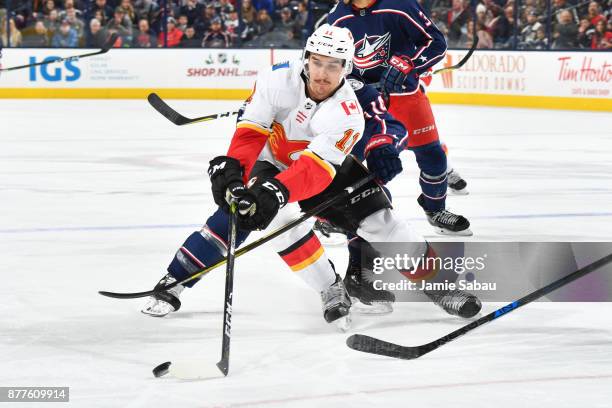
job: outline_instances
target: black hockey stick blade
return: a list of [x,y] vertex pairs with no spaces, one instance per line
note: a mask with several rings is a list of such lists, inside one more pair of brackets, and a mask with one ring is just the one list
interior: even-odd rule
[[347,338],[346,343],[349,348],[363,352],[396,358],[409,360],[418,358],[465,334],[478,327],[492,321],[542,297],[561,287],[566,285],[612,262],[612,253],[588,265],[521,298],[474,321],[434,341],[418,346],[404,346],[392,343],[365,335],[355,334]]
[[117,33],[113,33],[108,39],[100,50],[95,52],[78,55],[67,57],[62,57],[50,60],[47,60],[36,63],[17,66],[6,68],[0,68],[0,72],[16,70],[37,66],[45,65],[55,63],[66,61],[75,61],[81,58],[104,54],[110,50],[118,37]]
[[190,119],[182,115],[172,108],[155,93],[149,94],[147,99],[150,105],[162,115],[177,126],[181,126],[196,123],[209,121],[233,115],[238,113],[237,111],[229,112],[224,112]]
[[[264,244],[275,238],[322,211],[338,201],[344,199],[354,191],[375,178],[374,173],[369,175],[358,181],[349,187],[345,188],[343,192],[325,201],[298,217],[261,238],[237,250],[235,256],[239,257]],[[158,292],[166,291],[180,284],[183,284],[192,280],[199,278],[227,262],[227,257],[224,257],[216,263],[194,273],[185,279],[178,281],[166,286],[151,290],[142,292],[122,293],[106,291],[97,291],[101,295],[107,297],[121,299],[132,299],[150,296]]]
[[120,299],[132,299],[146,297],[154,295],[157,292],[154,290],[148,290],[150,291],[139,292],[125,293],[121,293],[105,291],[98,291],[99,294],[106,297]]

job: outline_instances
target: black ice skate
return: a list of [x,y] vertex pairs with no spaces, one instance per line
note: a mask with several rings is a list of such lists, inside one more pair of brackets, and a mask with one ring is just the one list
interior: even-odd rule
[[353,310],[357,313],[362,314],[379,315],[391,313],[393,310],[393,304],[395,301],[395,295],[391,292],[384,290],[374,288],[373,272],[363,269],[356,263],[349,262],[344,281],[345,286],[353,304]]
[[[142,313],[156,317],[162,317],[167,315],[172,312],[178,311],[181,307],[181,303],[179,299],[180,294],[184,289],[184,285],[178,285],[165,292],[160,292],[148,298],[147,302],[141,311]],[[161,279],[155,287],[155,289],[174,283],[176,279],[168,273]]]
[[425,211],[428,221],[434,228],[435,232],[441,235],[447,235],[470,236],[474,234],[469,230],[470,222],[465,217],[450,212],[445,209],[437,211],[429,211],[424,208],[424,196],[421,194],[418,198],[418,203]]
[[336,274],[336,281],[327,289],[321,292],[322,306],[325,320],[329,323],[334,322],[341,330],[346,331],[350,326],[350,322],[351,322],[349,313],[351,305],[351,301],[342,280],[339,275]]
[[469,194],[467,188],[467,182],[460,176],[458,172],[452,169],[447,175],[448,188],[452,191],[451,192],[457,195],[465,195]]
[[482,307],[481,301],[474,295],[457,289],[458,290],[436,291],[423,291],[433,302],[444,310],[449,314],[462,317],[463,318],[470,318],[479,313]]

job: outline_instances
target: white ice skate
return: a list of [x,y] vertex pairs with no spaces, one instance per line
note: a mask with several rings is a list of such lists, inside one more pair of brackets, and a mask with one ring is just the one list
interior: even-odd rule
[[[179,310],[181,306],[181,303],[179,299],[180,294],[184,289],[184,285],[178,285],[165,292],[161,292],[149,297],[146,304],[141,311],[143,313],[155,317],[163,317],[171,313]],[[166,274],[159,282],[156,286],[157,287],[165,286],[176,282],[176,279],[169,274]]]
[[321,292],[322,306],[325,320],[329,323],[334,323],[341,331],[345,332],[350,328],[351,322],[350,311],[351,301],[343,282],[339,275],[336,274],[336,281],[327,289]]
[[458,172],[453,169],[451,169],[447,174],[448,187],[451,192],[456,195],[466,195],[470,193],[467,189],[467,182],[462,178]]

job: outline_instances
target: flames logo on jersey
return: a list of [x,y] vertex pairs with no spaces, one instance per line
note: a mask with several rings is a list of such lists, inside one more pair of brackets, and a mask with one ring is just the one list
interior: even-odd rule
[[298,158],[302,151],[306,149],[310,142],[311,141],[299,140],[288,140],[283,126],[277,122],[273,122],[269,137],[269,142],[272,153],[274,155],[275,159],[287,166],[290,166],[292,162]]
[[381,36],[375,35],[369,37],[366,33],[363,38],[355,43],[355,50],[354,63],[355,67],[359,69],[361,74],[365,71],[385,64],[390,55],[391,43],[391,33],[387,33]]

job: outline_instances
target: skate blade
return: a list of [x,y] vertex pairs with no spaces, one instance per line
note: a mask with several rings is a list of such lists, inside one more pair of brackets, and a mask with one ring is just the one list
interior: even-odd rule
[[316,234],[320,241],[323,246],[328,247],[347,246],[347,241],[346,236],[341,234],[332,234],[328,237],[318,232]]
[[385,315],[389,314],[393,312],[393,302],[373,302],[369,305],[361,302],[358,298],[351,297],[352,305],[351,310],[355,313],[361,315]]
[[143,308],[142,310],[141,308],[141,313],[147,316],[158,318],[162,318],[165,317],[174,312],[174,310],[164,311],[157,311],[149,309]]
[[434,231],[438,234],[440,235],[451,236],[471,236],[474,234],[473,233],[469,228],[465,230],[461,231],[453,231],[437,227],[434,227]]
[[352,318],[350,312],[349,314],[333,321],[333,323],[337,328],[340,332],[345,333],[349,331],[351,327],[352,322]]
[[457,195],[462,196],[469,195],[469,191],[465,188],[460,190],[456,190],[449,187],[448,189],[453,195]]

